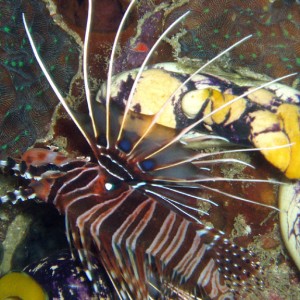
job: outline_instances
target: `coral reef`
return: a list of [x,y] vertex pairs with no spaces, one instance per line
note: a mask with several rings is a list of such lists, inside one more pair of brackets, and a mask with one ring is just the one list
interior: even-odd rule
[[17,155],[25,150],[35,142],[37,138],[42,138],[49,129],[52,115],[57,103],[57,99],[51,90],[39,67],[37,66],[29,44],[26,38],[22,18],[23,12],[26,16],[45,63],[48,67],[58,86],[64,94],[68,93],[71,81],[78,69],[79,48],[73,37],[55,24],[48,11],[44,2],[33,0],[28,1],[16,0],[12,5],[12,1],[1,1],[0,6],[0,91],[1,98],[0,119],[0,157],[5,159],[7,155]]
[[[298,1],[289,1],[279,0],[271,1],[267,0],[259,1],[233,1],[225,0],[221,1],[215,0],[190,0],[181,8],[176,10],[169,15],[169,22],[175,19],[184,11],[190,9],[191,13],[187,18],[185,25],[185,30],[178,39],[178,48],[176,49],[178,58],[187,57],[191,59],[200,59],[205,61],[212,58],[218,53],[241,38],[251,34],[253,35],[252,39],[248,42],[236,48],[227,55],[226,62],[226,67],[232,70],[237,70],[245,67],[256,73],[264,74],[274,77],[279,77],[285,74],[300,71],[300,43],[299,39],[300,29],[300,7]],[[299,76],[295,85],[299,84]]]

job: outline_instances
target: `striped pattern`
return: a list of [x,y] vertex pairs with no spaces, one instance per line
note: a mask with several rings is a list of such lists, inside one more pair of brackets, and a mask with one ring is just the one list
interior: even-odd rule
[[[96,163],[91,163],[84,160],[71,160],[59,154],[43,150],[33,150],[24,154],[23,159],[30,168],[31,164],[38,172],[39,177],[33,176],[29,185],[39,199],[52,204],[62,213],[66,215],[68,236],[70,241],[76,248],[75,254],[81,261],[96,290],[98,277],[93,267],[95,259],[103,266],[112,282],[120,299],[234,299],[237,289],[261,287],[260,274],[261,270],[252,253],[231,243],[224,237],[222,232],[206,227],[200,223],[198,212],[199,190],[206,187],[203,183],[220,179],[212,178],[205,169],[197,167],[193,162],[202,158],[202,154],[198,154],[185,148],[179,140],[203,120],[197,121],[180,132],[157,125],[158,113],[151,118],[130,112],[129,108],[139,80],[142,76],[144,68],[160,42],[188,13],[178,18],[162,35],[149,52],[130,87],[126,87],[126,99],[127,103],[124,109],[111,102],[112,76],[114,72],[114,61],[119,38],[130,11],[136,1],[131,1],[118,30],[113,46],[109,65],[105,99],[92,99],[88,82],[87,52],[89,40],[93,1],[90,0],[83,54],[83,68],[86,97],[89,114],[83,116],[71,109],[52,79],[40,56],[23,15],[24,25],[35,56],[44,74],[60,101],[91,147]],[[180,88],[187,86],[193,75],[191,75]],[[204,166],[215,163],[211,159]],[[206,135],[205,140],[213,138]],[[172,102],[172,95],[167,101]]]
[[[173,211],[161,201],[148,194],[144,190],[151,190],[151,186],[143,185],[142,188],[135,189],[122,180],[111,175],[102,167],[96,164],[80,160],[71,160],[58,165],[55,178],[51,178],[47,172],[40,174],[42,179],[37,182],[32,182],[32,186],[38,190],[48,190],[47,196],[39,199],[54,204],[59,211],[67,216],[70,228],[72,242],[78,251],[79,258],[85,267],[91,280],[96,281],[97,279],[92,266],[94,257],[103,265],[122,299],[157,299],[164,296],[186,299],[207,295],[212,299],[234,299],[234,285],[243,286],[246,280],[255,281],[253,274],[258,267],[247,250],[237,247],[224,238],[222,233],[191,221]],[[227,286],[232,282],[232,289]],[[231,277],[230,281],[224,280]]]

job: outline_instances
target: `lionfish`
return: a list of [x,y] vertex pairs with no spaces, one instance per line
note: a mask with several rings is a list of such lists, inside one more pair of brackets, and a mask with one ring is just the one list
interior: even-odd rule
[[[199,196],[201,190],[210,189],[209,184],[218,181],[226,181],[230,179],[211,176],[204,169],[211,164],[222,163],[222,158],[218,161],[204,159],[200,166],[195,164],[208,156],[187,148],[181,140],[188,133],[204,120],[262,86],[237,97],[180,131],[157,124],[158,119],[173,96],[165,103],[155,115],[147,116],[131,111],[130,107],[134,92],[151,56],[161,41],[189,12],[183,15],[168,27],[149,52],[139,69],[128,96],[124,110],[111,100],[114,62],[118,43],[122,29],[136,1],[131,1],[120,24],[112,49],[107,78],[106,96],[103,102],[92,99],[88,79],[88,48],[91,25],[92,0],[90,0],[83,52],[83,68],[85,92],[88,109],[88,116],[73,110],[61,94],[43,63],[29,29],[24,14],[23,19],[26,32],[36,58],[57,97],[88,143],[94,155],[92,161],[81,158],[74,159],[50,150],[34,148],[26,151],[20,159],[9,159],[0,162],[3,171],[13,171],[15,175],[28,179],[28,185],[1,198],[1,202],[14,202],[35,199],[53,204],[60,213],[65,215],[68,238],[71,244],[75,248],[74,255],[79,258],[87,275],[100,295],[101,280],[93,266],[95,259],[104,269],[119,299],[233,299],[244,290],[255,290],[263,287],[262,268],[252,252],[229,241],[223,232],[207,226],[202,223],[199,216],[199,201],[210,201]],[[221,53],[186,79],[178,90],[187,85],[195,75],[202,71],[207,65],[249,38],[248,36]],[[205,141],[215,139],[214,135],[203,135],[197,139]]]

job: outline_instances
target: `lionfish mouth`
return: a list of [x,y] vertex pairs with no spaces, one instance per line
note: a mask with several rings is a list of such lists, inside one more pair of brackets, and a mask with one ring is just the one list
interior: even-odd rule
[[[267,159],[291,178],[296,177],[291,162],[285,163],[285,168],[273,158],[277,155],[283,156],[299,145],[292,139],[264,143],[259,134],[271,129],[253,127],[255,122],[259,123],[265,116],[263,111],[254,105],[249,109],[249,101],[279,81],[295,75],[291,74],[267,82],[255,87],[239,88],[232,82],[214,75],[201,73],[209,66],[235,48],[251,39],[251,35],[242,38],[196,70],[187,73],[175,64],[148,65],[164,39],[186,20],[191,11],[185,12],[166,29],[150,48],[140,42],[133,50],[146,53],[138,69],[116,74],[118,45],[124,27],[137,1],[131,1],[118,28],[110,56],[106,84],[94,97],[90,90],[88,63],[88,53],[94,1],[90,0],[83,50],[83,76],[88,115],[73,110],[56,85],[41,57],[24,14],[23,21],[28,38],[37,61],[58,99],[89,145],[94,156],[92,162],[82,158],[71,158],[54,151],[34,148],[26,151],[20,160],[10,159],[1,162],[1,170],[12,170],[15,175],[27,178],[28,186],[1,198],[2,202],[37,199],[54,205],[66,218],[68,239],[74,250],[74,256],[81,264],[99,297],[110,287],[111,291],[104,296],[111,297],[114,293],[121,299],[233,299],[244,293],[257,293],[264,288],[264,275],[258,259],[253,252],[230,241],[223,232],[204,224],[210,217],[207,211],[199,209],[203,203],[218,207],[219,203],[204,195],[214,195],[218,198],[228,198],[251,208],[251,204],[279,212],[276,207],[228,192],[220,187],[224,183],[282,184],[276,180],[233,178],[214,175],[211,171],[215,165],[220,166],[236,164],[249,168],[254,166],[242,160],[223,156],[242,152],[261,151]],[[187,146],[195,142],[202,147],[226,144],[232,147],[227,138],[209,133],[199,133],[191,139],[189,134],[205,129],[218,133],[223,129],[235,131],[241,118],[249,121],[245,125],[252,138],[249,142],[257,148],[239,148],[210,151],[194,151]],[[167,127],[161,124],[164,115],[174,103],[181,106],[190,123],[181,129]],[[293,104],[284,104],[280,107],[283,121],[287,123],[286,114],[296,113]],[[147,115],[139,105],[143,97],[148,98],[146,105],[155,106],[155,112]],[[95,260],[104,270],[109,279],[107,284],[95,266]],[[218,88],[226,83],[227,90]],[[291,131],[285,130],[288,137],[292,136]]]

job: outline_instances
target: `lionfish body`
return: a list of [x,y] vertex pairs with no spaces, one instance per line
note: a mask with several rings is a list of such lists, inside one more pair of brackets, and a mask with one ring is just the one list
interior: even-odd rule
[[[261,272],[259,265],[248,251],[231,243],[224,237],[223,233],[203,225],[191,215],[187,215],[176,203],[185,203],[196,207],[194,195],[185,192],[186,186],[159,183],[158,176],[143,175],[141,171],[132,170],[133,161],[124,162],[122,154],[107,150],[108,154],[100,155],[99,161],[102,165],[81,159],[70,160],[59,153],[43,149],[31,149],[24,153],[19,164],[11,161],[9,167],[21,172],[25,178],[30,178],[29,186],[19,197],[35,196],[39,199],[55,205],[59,212],[67,216],[72,243],[78,251],[79,256],[91,279],[96,280],[92,265],[93,256],[96,256],[104,267],[121,299],[173,298],[180,299],[188,299],[205,295],[212,299],[230,299],[234,297],[233,291],[237,288],[253,284],[258,286],[262,284],[256,276]],[[190,172],[199,173],[198,169],[188,165],[184,169]],[[159,135],[163,132],[163,128],[159,128]],[[171,152],[174,159],[178,156]],[[181,155],[186,150],[180,149]]]
[[[211,177],[206,170],[195,165],[193,161],[199,159],[201,155],[188,149],[180,142],[180,138],[194,127],[189,127],[180,132],[155,124],[159,115],[147,116],[131,112],[128,105],[123,109],[110,101],[111,74],[109,74],[106,95],[103,103],[92,101],[88,95],[89,116],[84,116],[73,111],[57,91],[56,92],[62,103],[90,145],[95,156],[93,162],[83,159],[71,159],[59,153],[43,149],[32,149],[25,152],[20,160],[9,160],[1,165],[3,169],[9,169],[29,180],[28,187],[16,193],[2,197],[1,201],[36,198],[54,205],[60,213],[65,214],[68,226],[68,237],[77,250],[76,254],[97,289],[97,276],[92,265],[94,258],[103,266],[120,299],[192,299],[196,298],[225,299],[233,299],[241,289],[254,289],[263,285],[260,278],[261,268],[251,252],[230,242],[222,232],[203,225],[199,219],[199,193],[205,186],[205,182],[212,182],[221,179]],[[47,77],[47,72],[36,53],[38,61]],[[128,99],[137,87],[134,82]],[[34,51],[36,51],[34,43],[28,33]],[[141,74],[137,76],[136,83],[143,73],[141,67]],[[84,73],[87,81],[87,69]],[[211,138],[205,135],[204,140]]]

